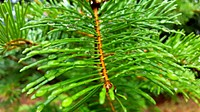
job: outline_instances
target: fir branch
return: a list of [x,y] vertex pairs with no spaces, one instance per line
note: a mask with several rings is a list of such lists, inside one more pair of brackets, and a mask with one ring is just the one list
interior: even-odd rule
[[101,64],[102,70],[102,76],[104,76],[104,88],[106,88],[107,92],[106,91],[106,96],[108,100],[108,102],[112,110],[112,112],[116,112],[115,107],[114,107],[112,102],[108,93],[109,89],[111,89],[113,85],[110,81],[108,77],[108,76],[104,60],[104,55],[102,47],[102,37],[100,31],[100,25],[98,17],[99,17],[98,14],[98,10],[100,6],[100,4],[97,0],[93,0],[93,4],[91,5],[93,9],[94,13],[95,21],[95,29],[97,34],[96,38],[98,43],[97,46],[100,56],[100,58],[99,56]]
[[95,28],[97,35],[96,39],[97,39],[98,44],[97,46],[99,51],[100,57],[99,56],[101,63],[102,70],[102,74],[104,77],[104,86],[108,91],[112,86],[112,84],[109,79],[108,76],[104,60],[104,56],[102,46],[102,39],[100,31],[100,25],[98,17],[98,8],[100,7],[100,3],[99,3],[94,0],[93,0],[93,4],[91,5],[93,9],[95,18]]

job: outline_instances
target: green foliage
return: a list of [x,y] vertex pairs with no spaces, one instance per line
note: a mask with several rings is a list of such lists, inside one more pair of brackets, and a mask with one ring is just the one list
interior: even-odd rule
[[28,30],[19,30],[24,26],[27,21],[27,17],[28,5],[23,2],[22,3],[12,4],[8,1],[8,2],[0,4],[0,20],[1,18],[0,25],[0,54],[1,52],[0,59],[0,88],[1,86],[0,93],[0,100],[1,98],[0,104],[1,102],[0,108],[4,107],[9,109],[6,111],[12,111],[20,109],[21,97],[24,95],[20,93],[22,92],[21,91],[26,84],[31,81],[33,81],[40,77],[41,73],[33,68],[28,71],[21,73],[19,72],[22,67],[29,64],[31,62],[24,63],[24,62],[19,64],[18,62],[20,58],[24,57],[24,55],[22,55],[22,51],[27,47],[31,45],[33,45],[32,40],[28,35]]
[[[194,77],[199,77],[199,72],[200,68],[199,59],[200,51],[199,53],[200,47],[199,49],[200,40],[199,36],[194,35],[196,34],[191,33],[190,35],[184,36],[177,34],[170,36],[170,38],[164,43],[167,45],[171,46],[172,48],[167,50],[171,53],[176,57],[176,63],[177,63],[185,68],[185,72],[176,70],[177,74],[179,74],[184,77],[180,78],[179,76],[179,79],[175,84],[178,88],[176,88],[176,92],[179,93],[179,92],[184,94],[187,98],[191,97],[191,98],[195,99],[194,97],[200,98],[198,88],[196,88],[199,83],[199,80],[195,80],[197,79]],[[189,81],[185,82],[185,78],[186,76]],[[189,89],[190,93],[188,95],[187,93]],[[190,86],[184,86],[186,85],[192,85]],[[178,83],[179,80],[181,83]],[[194,100],[197,102],[199,101]],[[194,87],[191,87],[192,86]]]
[[199,7],[200,3],[199,0],[176,0],[176,2],[178,5],[177,12],[182,13],[182,16],[179,17],[179,20],[183,23],[187,22],[190,18],[192,18],[194,14],[200,10],[200,5]]
[[187,32],[185,33],[188,34],[192,32],[196,32],[194,33],[199,34],[199,29],[200,23],[199,25],[200,13],[200,1],[198,0],[176,0],[177,8],[174,12],[175,13],[181,13],[181,16],[178,17],[178,19],[181,23],[182,25],[177,26],[173,26],[174,28],[179,29],[183,29]]
[[[37,71],[44,71],[44,75],[29,83],[22,91],[27,93],[33,99],[41,97],[46,100],[39,104],[36,111],[39,112],[41,111],[52,102],[59,101],[61,111],[77,111],[81,112],[100,111],[132,111],[136,112],[139,111],[150,103],[157,104],[150,95],[168,94],[172,96],[181,92],[187,99],[191,98],[198,102],[200,92],[199,87],[199,79],[194,78],[198,75],[199,69],[199,45],[200,37],[193,34],[185,36],[183,31],[177,31],[167,28],[166,25],[175,24],[180,24],[176,18],[181,14],[174,14],[176,7],[175,0],[159,2],[159,0],[142,0],[138,2],[135,0],[117,0],[99,1],[74,0],[71,6],[68,1],[58,2],[54,1],[48,2],[36,2],[21,7],[27,6],[27,14],[23,16],[31,20],[24,25],[15,29],[21,32],[28,32],[20,36],[35,42],[31,47],[27,47],[23,52],[26,56],[20,59],[18,63],[29,63],[20,70],[21,73],[29,72],[33,68],[37,68]],[[8,38],[12,39],[7,41],[2,41],[2,49],[5,50],[3,45],[19,37],[13,37],[15,32],[10,32],[9,36],[0,38],[2,40]],[[161,32],[173,33],[168,37],[160,37]],[[13,17],[10,23],[14,24],[14,19],[12,14],[8,17]],[[5,2],[2,6],[10,4]],[[4,30],[2,34],[10,31]],[[3,27],[8,26],[2,24]],[[60,81],[53,82],[58,79]],[[20,7],[20,4],[15,5]]]
[[9,2],[7,3],[0,4],[0,17],[2,20],[0,23],[0,52],[2,52],[13,49],[27,43],[28,45],[29,43],[30,42],[26,41],[27,35],[27,30],[20,30],[24,25],[25,24],[25,20],[27,9],[28,7],[25,5],[24,4],[20,5],[18,2],[13,8],[11,2]]

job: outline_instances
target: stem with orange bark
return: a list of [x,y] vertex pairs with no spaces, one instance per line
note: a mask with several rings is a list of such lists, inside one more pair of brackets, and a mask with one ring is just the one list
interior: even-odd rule
[[[99,6],[100,8],[100,3],[96,2],[96,0],[93,0],[93,4],[91,4],[91,6],[93,9],[95,20],[95,25],[96,35],[97,33],[96,37],[97,41],[98,42],[96,46],[98,51],[98,53],[100,56],[99,58],[101,63],[100,65],[102,68],[101,75],[104,76],[104,86],[108,92],[111,87],[112,89],[112,85],[113,86],[108,77],[108,76],[104,60],[104,55],[102,47],[102,39],[100,31],[100,25],[98,11]],[[116,111],[113,105],[109,95],[108,94],[107,92],[106,94],[107,98],[109,102],[109,104],[112,110],[112,112],[116,112]]]

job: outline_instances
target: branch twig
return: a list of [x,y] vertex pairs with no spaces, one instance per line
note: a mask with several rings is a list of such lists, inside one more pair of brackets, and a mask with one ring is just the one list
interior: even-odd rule
[[112,112],[116,112],[116,111],[113,105],[109,95],[108,94],[109,89],[111,89],[113,85],[110,81],[108,77],[108,76],[104,60],[104,55],[102,47],[102,39],[100,31],[100,24],[99,19],[98,10],[100,6],[100,4],[97,0],[93,0],[93,1],[91,5],[92,8],[94,13],[95,21],[95,25],[96,35],[97,33],[96,38],[95,36],[97,42],[99,42],[94,46],[97,47],[98,52],[97,53],[101,56],[99,57],[101,64],[97,66],[103,67],[102,68],[101,75],[104,76],[104,88],[106,88],[107,92],[106,91],[106,96],[108,100],[108,102],[112,110]]

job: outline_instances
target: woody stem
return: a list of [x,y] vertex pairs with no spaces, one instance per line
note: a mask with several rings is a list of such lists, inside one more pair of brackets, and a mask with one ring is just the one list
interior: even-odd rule
[[101,63],[101,65],[100,65],[102,68],[102,76],[104,76],[104,84],[105,84],[107,89],[111,88],[106,86],[108,86],[112,85],[111,84],[107,74],[107,72],[104,60],[104,56],[102,48],[102,42],[101,37],[102,39],[100,31],[100,25],[98,17],[98,8],[99,8],[97,4],[96,5],[94,1],[92,8],[93,7],[94,14],[95,18],[95,25],[96,35],[97,33],[96,37],[97,41],[97,46],[98,52],[100,56],[99,58]]
[[[102,39],[100,31],[100,26],[98,11],[99,6],[100,8],[100,3],[97,3],[96,0],[93,0],[93,4],[91,4],[91,5],[93,9],[95,20],[95,28],[96,32],[97,36],[96,34],[97,45],[96,46],[98,51],[97,53],[101,56],[99,57],[101,64],[97,66],[103,67],[102,68],[101,75],[104,76],[104,87],[105,87],[107,91],[111,88],[112,88],[112,84],[109,79],[108,76],[104,60],[104,55],[102,47]],[[108,94],[107,92],[106,95],[106,96],[108,100],[108,102],[111,108],[112,112],[116,112],[116,111],[113,105],[109,95]]]

